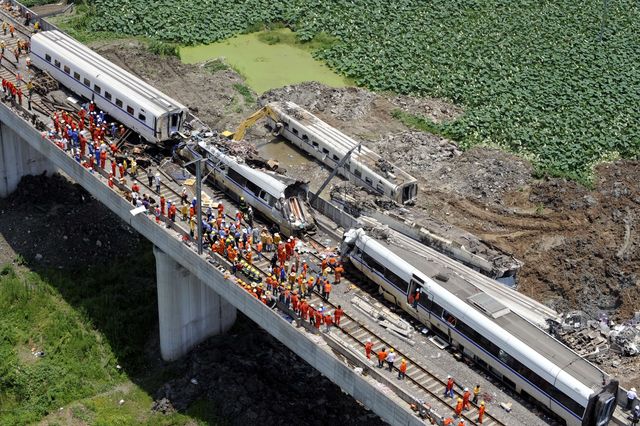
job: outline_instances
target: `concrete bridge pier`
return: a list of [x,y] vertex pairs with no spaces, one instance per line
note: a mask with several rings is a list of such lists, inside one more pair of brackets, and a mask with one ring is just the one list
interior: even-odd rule
[[0,122],[0,198],[6,197],[16,189],[22,177],[28,175],[39,175],[46,172],[50,175],[54,173],[57,169],[50,160],[31,147],[23,138],[5,123]]
[[203,282],[161,250],[154,245],[154,253],[156,260],[157,288],[159,316],[160,344],[162,358],[166,361],[176,360],[184,355],[192,348],[210,336],[225,332],[234,324],[236,317],[236,308],[215,292]]

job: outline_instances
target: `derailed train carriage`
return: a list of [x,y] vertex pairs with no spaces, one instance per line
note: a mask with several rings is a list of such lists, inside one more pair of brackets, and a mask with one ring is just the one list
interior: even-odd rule
[[316,226],[307,204],[307,193],[308,189],[305,183],[282,177],[276,178],[272,173],[252,168],[240,160],[221,151],[215,144],[203,140],[197,143],[190,143],[178,146],[178,151],[181,156],[188,159],[193,159],[202,157],[206,158],[204,173],[220,187],[238,199],[242,197],[254,210],[278,225],[281,232],[287,235],[315,232]]
[[[446,272],[417,253],[405,250],[389,241],[379,241],[369,236],[361,229],[345,232],[341,250],[342,255],[349,258],[353,265],[378,285],[383,296],[432,329],[482,366],[501,378],[503,382],[518,392],[529,396],[565,420],[567,425],[599,426],[608,424],[615,410],[618,382],[609,378],[605,373],[544,331],[517,314],[497,299],[481,291],[459,274]],[[505,292],[514,291],[504,287]]]
[[184,106],[134,75],[123,69],[62,32],[56,30],[40,32],[31,36],[31,48],[30,57],[34,66],[49,73],[60,83],[78,95],[95,102],[97,109],[103,111],[137,133],[146,140],[153,143],[172,139],[180,132],[187,117],[188,109]]
[[[317,117],[294,103],[289,101],[268,103],[265,107],[271,110],[272,114],[267,114],[268,126],[277,131],[293,144],[333,170],[347,153],[358,146],[358,142],[321,120]],[[406,172],[384,159],[376,153],[361,145],[359,150],[354,150],[349,160],[337,172],[356,185],[361,186],[376,194],[384,195],[399,203],[406,204],[415,202],[418,191],[417,180]]]

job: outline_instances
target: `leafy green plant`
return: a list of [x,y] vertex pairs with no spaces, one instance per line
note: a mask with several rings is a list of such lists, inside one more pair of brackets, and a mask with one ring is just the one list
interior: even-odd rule
[[254,104],[255,100],[253,94],[248,86],[238,83],[234,83],[233,87],[244,99],[245,104],[250,105]]
[[616,0],[609,9],[603,36],[599,38],[602,7],[600,0],[554,2],[524,0],[517,2],[462,0],[435,3],[412,0],[354,2],[314,0],[249,0],[242,2],[167,0],[156,0],[152,9],[144,0],[103,0],[96,3],[87,27],[93,31],[112,31],[185,44],[212,43],[240,33],[268,29],[274,22],[294,29],[299,42],[318,42],[313,54],[358,85],[377,91],[440,97],[462,106],[466,113],[458,119],[441,126],[439,131],[458,141],[463,148],[481,144],[498,146],[531,158],[540,175],[560,175],[586,182],[590,181],[594,163],[617,151],[621,158],[638,158],[640,154],[639,70],[640,50],[637,24],[640,13],[638,1]]

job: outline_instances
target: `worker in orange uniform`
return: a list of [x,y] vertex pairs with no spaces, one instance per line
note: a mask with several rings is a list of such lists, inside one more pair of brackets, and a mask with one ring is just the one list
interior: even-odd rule
[[398,369],[398,379],[402,380],[403,379],[406,377],[407,361],[403,358],[402,357],[400,365]]
[[444,396],[449,396],[451,399],[454,396],[453,387],[455,383],[454,379],[449,375],[448,374],[447,379],[446,387],[445,389]]
[[318,310],[315,310],[315,327],[318,331],[320,328],[320,326],[323,322],[323,317],[322,313],[319,308]]
[[302,299],[300,303],[300,315],[302,319],[306,321],[308,318],[309,306],[308,302],[304,299]]
[[443,426],[448,426],[453,425],[453,421],[455,421],[450,417],[448,417],[443,419]]
[[340,305],[339,304],[336,310],[335,308],[334,315],[334,321],[336,325],[337,326],[341,325],[340,324],[341,317],[343,316],[344,312]]
[[458,426],[465,426],[465,424],[464,420],[460,420],[460,423],[459,421]]
[[373,344],[370,339],[367,339],[367,341],[365,344],[365,354],[368,360],[369,359],[371,358],[371,353],[373,345]]
[[164,196],[162,194],[160,197],[160,203],[161,215],[164,216],[165,214],[165,210],[166,200]]
[[341,280],[341,277],[344,272],[344,269],[341,264],[337,264],[337,265],[334,270],[334,284],[339,284]]
[[469,410],[470,409],[470,405],[471,393],[467,387],[464,388],[463,397],[463,407],[465,410]]
[[480,424],[484,423],[483,422],[483,418],[485,411],[485,402],[483,401],[481,401],[479,406],[478,409],[478,418],[477,422]]
[[327,279],[324,283],[323,290],[323,297],[325,300],[329,300],[330,295],[332,288],[332,287],[329,281]]
[[108,180],[108,184],[109,188],[113,188],[114,185],[113,180],[113,174],[110,174]]
[[455,407],[455,411],[456,417],[460,417],[463,409],[463,400],[462,398],[458,398],[457,401],[457,403]]
[[10,24],[9,27],[10,36],[13,38],[14,38],[15,28],[13,24]]
[[332,316],[328,313],[324,316],[325,327],[326,325],[325,332],[329,332],[333,322]]
[[383,368],[385,359],[386,359],[387,355],[386,348],[384,347],[377,353],[378,359],[378,366],[379,368]]
[[100,165],[101,169],[104,169],[106,164],[107,156],[107,152],[106,150],[102,150],[100,154]]

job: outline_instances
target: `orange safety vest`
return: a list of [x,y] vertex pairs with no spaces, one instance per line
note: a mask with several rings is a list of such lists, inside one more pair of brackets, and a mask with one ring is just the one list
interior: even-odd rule
[[399,369],[401,373],[405,373],[407,368],[407,366],[406,362],[402,362],[400,365]]
[[327,280],[324,285],[324,290],[326,294],[327,292],[327,294],[331,292],[331,285]]

